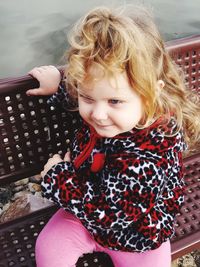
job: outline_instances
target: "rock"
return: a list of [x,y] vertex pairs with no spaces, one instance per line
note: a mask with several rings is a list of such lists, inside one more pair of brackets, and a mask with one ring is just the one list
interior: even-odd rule
[[23,186],[28,184],[29,180],[29,178],[26,178],[22,179],[13,183],[14,186]]
[[14,201],[18,198],[20,198],[26,195],[30,194],[30,192],[26,190],[27,191],[22,191],[15,193],[11,200]]
[[188,254],[182,257],[182,266],[187,267],[194,267],[192,266],[196,267],[196,265],[194,259],[191,254]]
[[40,192],[35,192],[35,194],[34,194],[36,197],[43,198],[41,190]]
[[12,191],[10,187],[9,186],[7,187],[0,187],[0,203],[5,204],[8,202],[12,195]]
[[15,187],[12,189],[13,194],[14,193],[19,192],[24,190],[25,188],[25,186],[24,185],[20,185]]
[[191,253],[193,257],[197,267],[199,267],[200,265],[200,250],[195,250]]
[[7,211],[10,206],[10,202],[6,203],[3,207],[3,213],[4,211],[5,213],[6,209]]
[[32,212],[38,210],[42,208],[46,208],[45,207],[53,205],[54,204],[45,198],[36,196],[35,193],[33,196],[32,193],[29,197],[30,208],[30,212]]
[[174,260],[171,265],[171,267],[178,267],[178,260]]
[[33,176],[29,178],[29,182],[40,184],[42,179],[40,174]]
[[2,215],[3,211],[2,207],[1,209],[0,207],[0,217]]
[[3,206],[3,212],[0,217],[0,223],[6,222],[25,215],[45,207],[54,205],[53,204],[53,203],[44,198],[43,198],[40,196],[33,195],[29,192],[28,191],[26,192],[19,192],[14,195],[18,194],[23,193],[23,195],[17,197],[14,202],[10,202]]
[[34,183],[30,183],[29,182],[28,187],[31,193],[40,192],[41,190],[41,186],[38,184]]
[[16,201],[10,204],[8,209],[5,211],[3,213],[0,218],[0,221],[1,223],[9,221],[24,215],[28,213],[29,213],[30,207],[29,198],[27,194],[16,199]]

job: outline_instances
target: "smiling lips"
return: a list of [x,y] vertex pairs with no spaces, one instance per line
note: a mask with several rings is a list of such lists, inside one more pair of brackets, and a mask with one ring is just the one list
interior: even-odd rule
[[105,128],[113,125],[102,125],[95,123],[97,127]]
[[100,124],[95,122],[96,126],[101,127],[106,127],[113,126],[109,124],[109,125]]

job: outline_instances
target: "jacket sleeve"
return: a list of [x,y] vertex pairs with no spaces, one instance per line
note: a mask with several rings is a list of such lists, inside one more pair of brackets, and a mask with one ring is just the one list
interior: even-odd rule
[[82,202],[84,191],[84,183],[80,178],[78,178],[71,162],[65,162],[63,161],[53,166],[47,173],[44,177],[44,178],[41,184],[43,193],[43,196],[52,201],[56,203],[62,207],[67,208],[70,210],[70,206],[74,206],[76,201],[78,205],[78,209]]

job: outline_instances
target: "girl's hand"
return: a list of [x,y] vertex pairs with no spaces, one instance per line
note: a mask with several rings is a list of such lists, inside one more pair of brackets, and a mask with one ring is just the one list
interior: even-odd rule
[[70,162],[71,161],[70,152],[69,151],[65,154],[64,159],[64,161]]
[[51,66],[43,66],[34,68],[27,74],[29,74],[38,80],[40,84],[40,86],[39,88],[31,89],[26,92],[27,95],[34,95],[32,96],[39,95],[51,95],[57,92],[58,87],[61,80],[61,75],[59,71],[56,67],[49,65]]
[[63,160],[59,154],[54,154],[56,155],[52,155],[54,156],[48,160],[44,167],[43,171],[41,173],[42,179],[50,169],[55,165],[61,162],[63,162]]
[[48,160],[44,167],[43,171],[41,173],[42,179],[50,169],[55,165],[61,162],[66,161],[70,162],[70,152],[67,152],[64,157],[64,158],[63,160],[59,154],[52,155],[54,156]]

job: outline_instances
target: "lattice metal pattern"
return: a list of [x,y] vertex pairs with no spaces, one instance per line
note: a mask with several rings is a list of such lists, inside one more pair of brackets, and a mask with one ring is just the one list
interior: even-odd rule
[[40,171],[50,156],[55,153],[64,154],[67,149],[69,141],[69,131],[72,127],[72,119],[68,113],[56,108],[46,105],[46,98],[42,97],[27,97],[24,90],[23,92],[4,94],[0,96],[0,174],[3,178],[9,175],[17,176],[21,173],[33,171]]
[[[185,201],[180,214],[177,214],[176,219],[175,232],[175,236],[172,240],[172,252],[177,253],[176,258],[188,252],[189,253],[188,244],[194,248],[199,248],[200,244],[199,245],[200,239],[199,235],[200,229],[200,155],[198,150],[198,154],[185,162],[185,180],[187,184],[186,191]],[[183,70],[186,76],[186,85],[192,90],[196,92],[200,95],[200,36],[198,36],[193,38],[189,38],[183,42],[180,40],[169,42],[169,49],[174,60]],[[196,148],[199,149],[199,144]],[[170,47],[170,43],[172,44]]]
[[200,37],[198,36],[192,40],[191,38],[185,39],[185,43],[182,43],[181,40],[174,41],[168,42],[169,47],[168,48],[172,57],[177,64],[179,66],[182,68],[186,76],[186,81],[185,79],[186,84],[190,89],[196,91],[199,95],[200,93],[200,41]]
[[39,233],[52,215],[55,211],[55,207],[50,210],[38,213],[33,214],[31,220],[29,216],[24,220],[19,220],[13,224],[13,222],[7,225],[3,225],[2,228],[0,238],[0,267],[36,267],[35,258],[35,242]]
[[175,236],[172,241],[172,244],[176,240],[177,243],[180,239],[182,243],[181,246],[184,247],[184,244],[187,244],[187,237],[195,243],[199,240],[198,234],[200,230],[200,156],[199,154],[185,160],[184,168],[185,166],[185,180],[187,185],[186,188],[185,201],[184,205],[181,210],[181,213],[176,215]]
[[183,66],[184,71],[185,69],[186,77],[186,83],[189,87],[191,90],[198,91],[199,94],[200,92],[200,49],[196,49],[194,50],[188,51],[184,53],[180,54],[178,54],[176,61],[179,66]]

